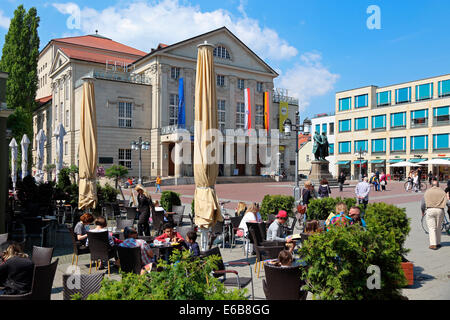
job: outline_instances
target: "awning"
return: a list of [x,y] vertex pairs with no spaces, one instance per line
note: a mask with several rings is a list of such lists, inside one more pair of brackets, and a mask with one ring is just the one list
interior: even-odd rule
[[347,165],[351,162],[349,161],[340,161],[335,164],[337,165]]
[[402,162],[407,160],[405,159],[392,159],[388,161],[390,164]]
[[418,159],[420,158],[417,158],[413,159],[409,159],[408,161],[412,163],[419,163],[425,161],[429,160],[427,159],[429,158],[422,158]]
[[380,164],[385,162],[385,160],[371,160],[370,163],[373,164]]
[[442,160],[440,159],[445,160],[446,160],[450,161],[450,158],[440,157],[436,158],[432,158],[434,159],[437,159]]
[[367,162],[367,160],[361,160],[363,161],[358,160],[356,161],[355,161],[352,163],[358,165],[362,164],[366,164]]

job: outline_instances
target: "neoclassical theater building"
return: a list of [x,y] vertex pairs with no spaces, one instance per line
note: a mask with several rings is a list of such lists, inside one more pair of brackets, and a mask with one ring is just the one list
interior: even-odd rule
[[[56,162],[56,139],[53,134],[57,125],[63,123],[65,130],[63,156],[64,166],[78,165],[78,151],[83,77],[89,76],[95,78],[95,97],[97,116],[99,165],[107,168],[115,163],[128,167],[130,176],[138,176],[139,152],[132,149],[131,143],[140,139],[150,142],[150,150],[142,150],[142,175],[149,178],[157,176],[181,178],[193,176],[192,164],[179,161],[173,155],[180,140],[178,112],[180,96],[180,84],[182,80],[185,109],[185,123],[184,128],[193,145],[194,127],[194,106],[197,46],[206,41],[215,46],[214,52],[219,130],[224,133],[245,128],[245,92],[248,88],[251,105],[251,129],[268,131],[280,129],[280,101],[284,105],[282,119],[288,118],[293,122],[299,102],[274,88],[274,79],[279,75],[230,31],[225,27],[170,45],[160,44],[148,54],[97,34],[51,40],[40,53],[38,65],[39,86],[37,93],[38,104],[33,117],[34,132],[33,147],[33,159],[36,164],[36,136],[41,128],[47,136],[44,164],[51,164]],[[295,169],[295,136],[288,136],[280,132],[279,145],[275,151],[271,150],[271,164],[249,161],[250,146],[247,134],[235,137],[236,144],[230,161],[220,165],[220,176],[258,176],[264,174],[273,174],[274,168],[293,177]],[[265,94],[268,93],[268,125],[265,118]],[[230,158],[224,145],[222,159]],[[244,148],[238,149],[238,143],[244,144]],[[238,157],[244,157],[245,161],[237,161]]]

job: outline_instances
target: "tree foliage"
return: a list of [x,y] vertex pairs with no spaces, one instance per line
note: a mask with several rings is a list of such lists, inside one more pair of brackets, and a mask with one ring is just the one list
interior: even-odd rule
[[308,206],[307,213],[307,220],[326,220],[330,213],[336,213],[335,210],[336,205],[341,202],[345,203],[349,209],[357,204],[355,198],[339,198],[341,197],[336,198],[326,197],[328,198],[316,199],[311,200]]
[[181,205],[180,194],[172,191],[163,191],[161,196],[160,203],[161,207],[163,207],[166,211],[170,212],[172,211],[172,207],[173,205],[177,206]]
[[267,220],[269,214],[277,214],[279,210],[285,210],[289,216],[293,216],[293,209],[295,201],[295,198],[291,196],[277,195],[266,195],[263,199],[260,210],[260,213],[263,220]]
[[126,177],[128,173],[128,169],[126,167],[119,165],[112,165],[110,168],[106,169],[105,174],[107,177],[115,180],[115,187],[117,190],[118,186],[118,183],[119,179]]

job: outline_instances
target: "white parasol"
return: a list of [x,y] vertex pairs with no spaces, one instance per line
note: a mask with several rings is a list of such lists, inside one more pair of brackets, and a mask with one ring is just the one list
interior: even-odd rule
[[43,171],[44,153],[44,149],[45,143],[47,139],[43,129],[42,130],[41,128],[36,137],[37,153],[37,164],[36,181],[39,182],[43,182],[43,178],[44,176]]
[[18,154],[18,149],[17,151],[18,145],[14,137],[10,142],[9,146],[11,149],[11,177],[13,184],[13,189],[15,190],[17,179],[17,175],[16,170],[17,170],[16,166]]
[[420,163],[420,164],[429,165],[445,165],[450,166],[450,161],[445,159],[433,159],[431,160],[425,161]]
[[64,137],[66,134],[66,132],[61,122],[56,128],[54,132],[54,136],[56,137],[56,157],[57,161],[56,166],[56,181],[57,183],[59,178],[58,176],[63,164],[63,149]]
[[26,134],[24,134],[22,139],[21,142],[21,146],[22,156],[21,154],[22,163],[21,168],[22,166],[22,181],[28,174],[28,148],[30,144],[30,141]]
[[403,162],[399,162],[394,164],[388,165],[391,167],[420,167],[422,163],[419,164],[406,161],[401,161]]

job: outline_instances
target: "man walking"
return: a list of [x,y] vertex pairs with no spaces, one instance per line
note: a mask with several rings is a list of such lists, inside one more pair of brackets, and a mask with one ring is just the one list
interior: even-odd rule
[[363,204],[365,210],[367,206],[369,199],[369,195],[371,187],[369,183],[368,184],[368,179],[366,176],[362,181],[357,184],[355,188],[355,193],[358,200],[358,204]]
[[161,183],[161,179],[159,175],[156,178],[155,184],[156,188],[156,193],[160,192],[161,194],[161,189],[160,187]]
[[444,210],[447,205],[447,198],[445,192],[439,186],[439,182],[433,179],[432,184],[432,188],[426,191],[423,199],[421,205],[422,215],[426,215],[426,220],[429,232],[429,240],[430,244],[429,249],[436,250],[441,247],[441,230],[444,217]]
[[345,175],[343,171],[341,171],[340,176],[338,178],[339,188],[341,193],[343,191],[343,187],[346,179]]

